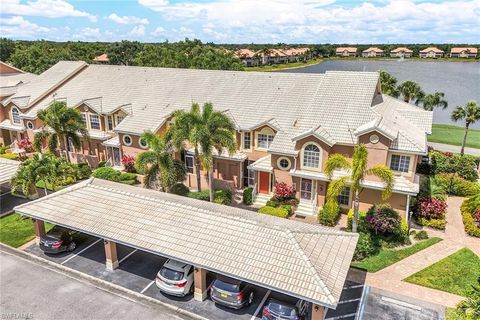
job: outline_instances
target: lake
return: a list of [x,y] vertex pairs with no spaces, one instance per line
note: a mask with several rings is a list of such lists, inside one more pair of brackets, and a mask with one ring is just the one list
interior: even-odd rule
[[[322,63],[302,68],[278,71],[282,72],[313,73],[323,73],[329,70],[358,71],[371,71],[386,70],[397,78],[399,83],[408,80],[414,80],[418,82],[426,93],[429,93],[437,91],[445,93],[445,98],[448,102],[449,106],[446,110],[436,109],[434,112],[434,123],[456,124],[450,120],[451,111],[458,105],[463,105],[468,101],[473,99],[480,103],[480,62],[448,62],[444,61],[434,62],[411,61],[407,60],[377,60],[373,61],[363,60],[328,60]],[[477,122],[472,128],[480,128],[480,123]],[[464,122],[458,122],[457,125],[463,126]]]

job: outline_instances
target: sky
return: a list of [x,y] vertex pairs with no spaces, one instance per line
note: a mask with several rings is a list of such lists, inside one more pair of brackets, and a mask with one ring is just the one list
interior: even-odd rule
[[204,42],[225,43],[342,43],[361,44],[384,43],[480,43],[480,0],[372,0],[368,1],[354,0],[125,0],[121,1],[109,0],[0,0],[0,36],[15,39],[31,40],[42,39],[57,41],[116,41],[125,39],[146,42],[178,41],[187,37],[200,39]]

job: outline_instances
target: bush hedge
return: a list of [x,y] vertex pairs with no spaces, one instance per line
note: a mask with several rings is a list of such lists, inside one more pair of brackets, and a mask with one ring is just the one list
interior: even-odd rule
[[77,173],[76,176],[78,180],[81,180],[89,178],[92,174],[92,171],[88,163],[84,162],[76,164],[72,164],[73,168],[75,168]]
[[93,177],[106,180],[123,183],[124,184],[133,185],[137,183],[138,183],[136,174],[130,173],[123,173],[110,167],[102,167],[95,169],[92,174]]
[[420,216],[415,217],[416,223],[422,226],[425,226],[441,230],[445,230],[446,221],[445,216],[446,215],[443,215],[439,218],[435,219],[429,219],[422,217],[418,217]]
[[457,174],[464,179],[474,182],[479,178],[478,173],[476,169],[480,160],[480,158],[474,156],[468,155],[464,155],[448,153],[444,153],[437,151],[431,151],[429,154],[431,162],[431,173],[436,174],[447,173],[453,173]]
[[340,208],[337,202],[335,201],[327,201],[323,207],[319,211],[318,216],[318,220],[320,224],[328,226],[335,226],[337,223],[339,219],[340,215]]
[[253,202],[253,189],[252,187],[248,187],[244,189],[243,196],[243,203],[247,205],[251,205]]
[[471,236],[480,237],[480,193],[476,195],[469,198],[465,199],[461,206],[461,210],[465,231]]
[[472,196],[480,193],[480,185],[478,182],[474,182],[466,180],[455,174],[439,174],[434,177],[434,183],[441,187],[446,192],[451,195],[466,197],[467,196]]
[[20,157],[16,154],[12,153],[3,153],[5,154],[0,154],[0,158],[3,158],[11,160],[18,160],[19,158]]
[[445,215],[446,210],[447,206],[444,200],[436,198],[420,198],[417,202],[416,216],[428,219],[438,219]]
[[169,188],[168,192],[174,194],[180,195],[183,196],[187,196],[190,191],[189,188],[182,183],[178,183]]
[[277,208],[269,206],[264,206],[257,211],[260,213],[270,215],[283,218],[287,218],[289,214],[287,210],[285,208],[281,207],[277,207]]
[[401,225],[401,218],[397,211],[396,211],[388,205],[382,204],[384,205],[375,205],[370,208],[367,212],[365,219],[367,226],[377,234],[399,233],[400,223]]
[[356,261],[362,260],[370,256],[377,254],[380,250],[380,246],[376,238],[372,237],[371,233],[367,232],[360,232],[359,237],[355,251],[353,259]]
[[216,190],[214,194],[214,202],[219,204],[230,205],[232,201],[232,191],[229,189],[219,189],[221,190]]
[[429,238],[427,232],[424,230],[422,230],[414,234],[414,239],[419,240],[424,240]]
[[193,192],[189,192],[187,196],[191,198],[198,199],[196,200],[208,201],[210,200],[209,191],[210,190],[203,190],[201,191]]
[[480,228],[477,224],[475,220],[473,219],[472,215],[467,212],[462,212],[462,217],[464,225],[465,230],[468,235],[476,237],[480,237]]

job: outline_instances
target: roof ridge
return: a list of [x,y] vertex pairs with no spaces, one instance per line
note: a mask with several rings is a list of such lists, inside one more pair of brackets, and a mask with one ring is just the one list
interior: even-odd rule
[[305,263],[307,268],[317,283],[317,284],[322,290],[325,295],[330,301],[333,305],[338,303],[333,296],[330,290],[321,278],[316,269],[310,260],[307,256],[292,232],[289,230],[285,230],[285,233],[292,244],[296,249],[295,251]]

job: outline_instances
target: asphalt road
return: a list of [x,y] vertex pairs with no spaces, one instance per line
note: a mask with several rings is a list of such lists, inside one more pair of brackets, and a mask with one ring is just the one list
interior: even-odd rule
[[68,276],[46,268],[16,256],[0,251],[0,319],[124,319],[153,319],[192,320],[188,317],[180,315],[169,309],[159,305],[152,306],[143,304],[100,289],[87,282],[79,281]]

